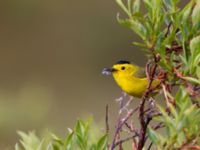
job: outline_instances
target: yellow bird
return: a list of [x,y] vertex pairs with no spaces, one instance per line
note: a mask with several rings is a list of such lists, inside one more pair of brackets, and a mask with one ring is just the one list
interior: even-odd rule
[[[148,85],[148,80],[146,76],[145,71],[144,69],[132,64],[129,61],[121,60],[114,64],[112,68],[106,68],[103,70],[103,74],[112,74],[116,82],[123,91],[135,97],[141,98],[146,90]],[[157,86],[159,82],[158,80],[154,80],[152,83],[152,87],[153,87]]]

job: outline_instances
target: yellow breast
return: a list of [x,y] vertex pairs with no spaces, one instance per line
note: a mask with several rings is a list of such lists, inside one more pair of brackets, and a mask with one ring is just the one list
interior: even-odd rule
[[137,78],[133,76],[120,76],[116,74],[113,75],[113,76],[118,85],[120,86],[122,90],[131,95],[135,97],[139,97],[138,98],[142,97],[142,96],[146,90],[147,86],[148,86],[148,82],[147,78]]

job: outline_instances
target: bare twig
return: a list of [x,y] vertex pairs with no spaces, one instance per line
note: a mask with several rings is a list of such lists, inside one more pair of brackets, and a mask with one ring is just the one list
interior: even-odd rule
[[[106,114],[105,118],[106,128],[106,134],[109,135],[109,121],[108,123],[109,119],[109,113],[108,115],[109,110],[108,103],[106,106]],[[110,144],[108,142],[107,146],[107,150],[111,149],[110,148]]]
[[182,46],[177,45],[173,45],[173,46],[169,48],[170,47],[166,47],[166,51],[168,54],[172,52],[176,52],[177,53],[182,52],[183,49]]
[[106,133],[109,134],[109,129],[108,116],[108,110],[109,108],[107,104],[106,107],[106,115],[105,119],[106,125]]
[[197,140],[198,142],[197,137],[194,136],[193,140],[189,143],[186,142],[182,144],[179,148],[176,149],[179,150],[186,150],[191,149],[196,150],[200,150],[200,145],[197,144]]
[[153,142],[151,142],[150,145],[149,145],[147,150],[150,150],[153,144]]
[[131,139],[132,139],[138,136],[139,135],[136,134],[132,135],[121,140],[115,143],[115,146],[119,146],[118,145],[130,140]]
[[157,125],[152,128],[155,130],[159,129],[165,126],[164,125],[163,123],[162,123],[158,123]]
[[189,92],[187,93],[193,97],[200,97],[199,86],[198,88],[194,85],[191,84],[188,80],[184,79],[184,77],[183,73],[182,73],[176,68],[173,69],[173,70],[175,74],[177,77],[182,79],[183,80],[186,87],[186,90]]
[[[118,135],[122,128],[122,127],[128,120],[133,114],[135,112],[138,110],[138,106],[137,108],[130,110],[124,118],[120,119],[119,119],[115,132],[113,142],[112,140],[111,150],[115,150],[114,149],[117,145],[116,144],[116,140]],[[120,142],[119,140],[118,142]]]
[[125,125],[129,130],[129,131],[138,135],[139,135],[139,131],[135,128],[132,122],[129,124],[126,122]]

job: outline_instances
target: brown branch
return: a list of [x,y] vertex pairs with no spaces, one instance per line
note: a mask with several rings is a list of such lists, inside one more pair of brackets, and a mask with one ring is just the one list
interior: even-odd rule
[[132,146],[132,150],[137,150],[138,148],[137,147],[137,143],[135,139],[133,138]]
[[[147,78],[149,82],[148,81],[148,86],[146,91],[143,96],[140,106],[139,113],[140,124],[141,126],[139,140],[138,146],[138,150],[142,150],[144,146],[146,139],[145,140],[147,127],[149,123],[152,119],[153,118],[149,116],[148,114],[146,119],[145,116],[145,109],[144,111],[145,107],[145,103],[147,100],[149,96],[149,95],[152,91],[151,86],[153,82],[154,76],[156,72],[157,64],[155,64],[152,70],[152,72],[150,72],[150,66],[149,62],[146,66],[146,70]],[[155,56],[155,62],[157,62],[157,58]]]
[[134,125],[129,125],[126,121],[125,125],[129,130],[130,132],[137,133],[138,135],[138,131],[132,126]]
[[151,142],[150,145],[149,145],[147,150],[150,150],[153,144],[153,142]]
[[139,135],[136,134],[132,135],[121,140],[115,143],[115,146],[117,146],[127,141],[129,141],[129,140],[134,138],[138,136]]
[[185,75],[184,77],[183,73],[178,70],[179,69],[174,68],[173,71],[174,72],[176,76],[184,81],[184,86],[185,84],[186,90],[187,90],[189,95],[193,97],[200,97],[199,87],[195,87],[197,86],[191,84],[188,80],[184,79]]
[[[110,119],[108,119],[109,113],[108,115],[109,110],[108,112],[109,108],[107,103],[106,108],[106,114],[105,118],[106,130],[106,134],[109,135],[109,124],[108,120]],[[107,150],[111,149],[110,148],[110,144],[108,142],[107,146]]]
[[109,134],[109,129],[108,116],[108,110],[109,108],[107,104],[106,107],[106,115],[105,119],[106,127],[106,134]]
[[194,137],[192,141],[189,143],[186,142],[182,144],[179,148],[176,149],[178,150],[186,150],[191,149],[196,150],[200,150],[200,145],[197,145],[197,137]]
[[114,149],[117,145],[116,146],[117,141],[116,143],[117,137],[118,135],[122,128],[122,127],[128,120],[133,114],[135,112],[138,110],[138,106],[137,108],[133,109],[127,113],[127,114],[124,118],[120,119],[119,119],[116,129],[114,136],[114,138],[112,142],[111,149],[111,150],[115,150]]
[[176,52],[177,53],[182,52],[183,49],[182,46],[177,45],[173,45],[173,46],[169,48],[170,47],[166,47],[166,51],[167,53]]
[[164,124],[162,123],[158,123],[157,125],[152,128],[155,130],[165,127],[164,126]]

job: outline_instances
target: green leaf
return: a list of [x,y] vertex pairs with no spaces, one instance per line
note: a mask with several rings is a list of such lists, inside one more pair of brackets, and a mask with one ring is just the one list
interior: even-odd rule
[[132,24],[131,29],[137,34],[144,40],[146,40],[147,32],[144,26],[138,21],[133,21],[132,19],[131,24],[131,26]]
[[200,51],[200,36],[196,36],[198,37],[194,37],[190,42],[190,46],[191,52],[192,53],[198,54]]
[[199,66],[200,60],[200,53],[198,54],[194,57],[194,65],[196,65],[196,67]]
[[184,43],[185,40],[188,40],[192,26],[190,22],[191,18],[190,20],[190,16],[192,9],[193,6],[195,1],[193,0],[191,0],[182,10],[178,15],[179,21],[177,22],[180,27],[181,33],[183,38],[182,42]]
[[30,132],[27,134],[23,132],[19,131],[18,130],[18,134],[19,134],[21,138],[20,142],[25,149],[34,150],[36,150],[39,144],[40,144],[40,140],[35,134],[35,132]]
[[144,0],[144,2],[148,8],[152,10],[155,6],[156,8],[155,2],[154,1],[156,0]]
[[79,120],[78,119],[75,129],[77,134],[78,134],[82,137],[86,136],[85,135],[85,131],[86,131],[85,127],[84,122],[83,122]]
[[42,139],[38,146],[36,150],[42,150],[46,148],[48,147],[44,147],[47,145],[45,145],[45,141],[46,140]]
[[178,100],[183,100],[188,94],[186,90],[181,86],[180,87],[177,93],[176,94],[175,99]]
[[196,70],[197,77],[200,79],[200,66],[198,66]]
[[173,105],[169,103],[168,106],[169,104],[168,108],[169,107],[172,114],[174,118],[178,118],[178,113],[174,106]]
[[88,133],[89,125],[89,121],[85,123],[83,121],[79,120],[78,120],[75,127],[75,133],[77,138],[77,142],[81,149],[86,149],[88,140]]
[[90,148],[89,150],[98,150],[95,144],[93,144]]
[[196,0],[196,4],[193,10],[192,17],[192,21],[194,26],[198,29],[200,26],[200,0]]
[[72,143],[74,132],[73,132],[69,134],[64,141],[64,144],[65,150],[71,150]]
[[149,128],[148,128],[147,132],[150,139],[153,143],[157,145],[159,142],[158,133],[156,133],[153,129]]
[[53,150],[60,150],[60,146],[57,144],[52,144]]
[[145,48],[147,48],[147,47],[144,43],[136,42],[132,42],[133,45]]
[[190,69],[191,73],[194,73],[195,69],[198,65],[198,64],[200,61],[200,36],[196,36],[198,37],[195,37],[191,40],[190,45],[190,49],[191,53],[192,57],[191,55],[190,65]]
[[52,133],[50,133],[52,138],[54,139],[52,140],[55,140],[58,144],[62,145],[63,144],[62,139],[59,138],[59,137]]
[[165,69],[169,72],[171,72],[171,68],[170,64],[166,61],[166,59],[162,57],[162,54],[161,56],[162,58],[160,62],[159,61],[159,65]]
[[148,11],[148,13],[147,13],[151,20],[153,20],[153,9],[155,6],[156,5],[152,4],[152,0],[144,0],[144,3]]
[[133,13],[139,12],[140,8],[140,0],[135,0],[133,4]]
[[144,40],[146,40],[147,32],[146,28],[137,20],[125,19],[124,20],[119,18],[119,14],[117,17],[117,19],[120,24],[125,26],[131,29],[137,34]]
[[132,0],[127,0],[128,10],[129,13],[131,13],[132,9],[131,10]]
[[[53,144],[51,143],[49,143],[46,149],[47,150],[55,150],[53,148]],[[43,150],[43,149],[42,148],[42,150]]]
[[164,108],[158,105],[157,106],[162,114],[162,116],[157,118],[156,119],[156,120],[160,120],[166,127],[167,132],[166,132],[168,136],[176,131],[176,123],[174,118],[170,116],[169,115]]
[[122,1],[123,0],[116,0],[117,3],[126,14],[130,17],[131,17],[131,14]]
[[182,55],[179,56],[181,60],[184,64],[186,67],[188,63],[187,61],[187,58]]
[[88,139],[81,137],[81,135],[77,133],[76,136],[77,137],[76,140],[77,143],[81,149],[85,150],[87,146],[87,142],[86,144],[87,141],[86,140]]
[[197,79],[192,77],[181,77],[184,79],[189,81],[193,83],[200,84],[200,80]]
[[193,4],[194,6],[194,0],[192,0],[181,10],[180,15],[181,19],[180,17],[182,23],[187,22],[191,11],[192,9]]
[[106,134],[100,138],[97,144],[97,150],[105,150],[107,146],[108,139],[108,135]]
[[22,150],[19,146],[18,142],[16,145],[15,143],[15,150]]
[[173,12],[174,10],[175,12],[176,5],[178,1],[179,0],[163,0],[163,1],[165,5],[169,10]]

